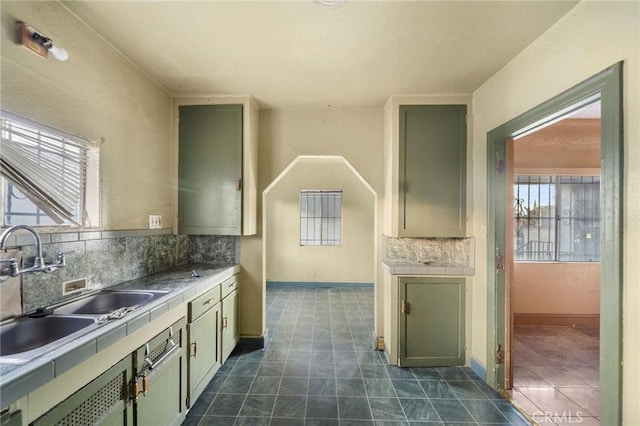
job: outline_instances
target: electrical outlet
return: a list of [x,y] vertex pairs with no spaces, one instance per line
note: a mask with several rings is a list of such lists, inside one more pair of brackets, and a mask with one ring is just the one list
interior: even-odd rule
[[149,215],[148,219],[149,221],[149,229],[161,229],[162,227],[162,215]]

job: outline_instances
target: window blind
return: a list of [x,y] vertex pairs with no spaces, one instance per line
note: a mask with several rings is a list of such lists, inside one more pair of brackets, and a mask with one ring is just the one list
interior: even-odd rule
[[58,224],[69,223],[81,225],[84,212],[84,198],[87,168],[87,154],[92,143],[81,138],[7,112],[3,111],[0,117],[1,140],[0,145],[0,173],[18,187],[22,193],[47,214]]

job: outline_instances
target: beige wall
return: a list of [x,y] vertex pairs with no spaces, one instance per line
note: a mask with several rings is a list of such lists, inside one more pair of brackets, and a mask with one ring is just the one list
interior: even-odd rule
[[640,147],[639,132],[640,110],[640,56],[639,11],[640,5],[636,2],[581,2],[564,17],[477,90],[474,94],[474,114],[473,233],[477,240],[476,275],[473,280],[473,328],[472,355],[483,364],[487,362],[487,291],[486,284],[488,256],[482,230],[486,226],[487,172],[486,134],[491,130],[619,61],[624,61],[624,183],[624,222],[623,287],[624,330],[623,341],[623,417],[625,425],[640,424],[640,368],[637,362],[637,355],[640,351],[640,308],[640,289],[637,284],[640,268],[638,257],[640,250],[640,224],[631,218],[640,217],[640,196],[635,188],[640,180]]
[[[267,281],[304,282],[339,282],[374,283],[375,227],[375,196],[371,190],[340,157],[301,157],[269,190],[266,196],[266,224],[265,231],[266,277]],[[299,194],[301,189],[339,189],[343,191],[342,210],[342,245],[326,247],[316,246],[300,246],[300,221]]]
[[600,290],[600,265],[596,263],[515,263],[514,268],[514,314],[577,314],[581,315],[592,314],[599,314]]
[[[174,191],[170,181],[170,98],[166,92],[95,33],[72,15],[59,2],[2,1],[2,66],[1,103],[2,108],[58,128],[96,140],[105,139],[100,151],[101,224],[103,229],[138,229],[148,227],[148,214],[162,214],[164,227],[172,227],[172,195]],[[15,44],[15,20],[25,21],[52,39],[69,52],[69,59],[63,63],[52,58],[43,59]]]
[[[258,193],[261,194],[299,155],[332,155],[344,157],[378,195],[377,211],[381,212],[383,187],[383,108],[351,108],[327,107],[325,108],[311,108],[264,110],[259,111],[259,176]],[[264,294],[263,281],[266,277],[267,269],[262,269],[263,244],[260,224],[257,236],[241,238],[242,285],[251,290],[251,299],[242,304],[240,311],[240,334],[253,336],[262,335],[265,325],[263,306]],[[379,306],[382,302],[382,298],[376,294],[376,310],[382,311]],[[378,314],[376,328],[382,330],[382,317]],[[378,229],[381,229],[381,213],[377,217]],[[376,286],[376,293],[380,292],[380,286]],[[268,250],[279,250],[278,246]]]

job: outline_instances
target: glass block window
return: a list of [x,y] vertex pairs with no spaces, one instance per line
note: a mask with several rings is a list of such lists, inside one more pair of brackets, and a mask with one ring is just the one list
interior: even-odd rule
[[514,245],[516,261],[557,261],[568,262],[572,261],[591,262],[600,261],[600,178],[591,176],[516,176],[514,182]]
[[341,239],[342,225],[341,221],[342,215],[342,190],[300,190],[300,246],[337,246],[341,245]]

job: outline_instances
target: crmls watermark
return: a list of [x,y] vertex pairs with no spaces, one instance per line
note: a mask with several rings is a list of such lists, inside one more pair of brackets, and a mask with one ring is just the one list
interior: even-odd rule
[[555,424],[556,422],[560,422],[563,424],[581,424],[583,421],[583,412],[579,411],[573,412],[572,411],[566,412],[536,411],[531,414],[533,418],[537,423],[542,424],[548,423]]

